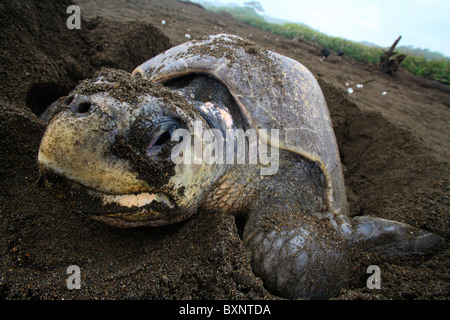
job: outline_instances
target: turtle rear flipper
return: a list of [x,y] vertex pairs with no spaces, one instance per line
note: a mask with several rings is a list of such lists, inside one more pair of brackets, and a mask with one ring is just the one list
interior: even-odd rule
[[353,230],[352,235],[348,238],[350,245],[368,251],[375,252],[385,258],[402,255],[422,255],[426,254],[442,245],[445,242],[443,238],[433,233],[420,229],[411,226],[403,223],[379,218],[364,216],[352,218]]

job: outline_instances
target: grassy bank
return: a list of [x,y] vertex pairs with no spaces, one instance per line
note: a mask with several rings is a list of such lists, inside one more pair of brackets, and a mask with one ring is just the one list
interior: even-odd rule
[[[288,39],[292,39],[295,37],[301,37],[307,40],[315,42],[324,48],[336,53],[341,50],[347,55],[359,61],[366,61],[372,64],[378,63],[380,57],[384,50],[379,47],[373,47],[341,38],[327,35],[304,25],[291,23],[279,24],[266,22],[252,7],[207,7],[207,9],[217,12],[222,11],[226,11],[233,15],[237,20]],[[419,76],[441,82],[450,86],[450,61],[447,59],[429,60],[421,56],[417,56],[408,54],[406,58],[401,64],[401,68]]]

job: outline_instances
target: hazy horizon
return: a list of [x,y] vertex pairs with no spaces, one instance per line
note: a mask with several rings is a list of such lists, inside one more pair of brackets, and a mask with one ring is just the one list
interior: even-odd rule
[[[371,0],[367,1],[345,0],[341,1],[325,0],[314,2],[303,0],[260,0],[259,2],[264,10],[261,14],[296,23],[303,23],[314,29],[332,36],[339,37],[358,42],[366,42],[373,43],[382,47],[389,47],[401,34],[402,38],[398,46],[410,46],[440,53],[450,58],[450,43],[448,34],[450,29],[450,0],[429,0],[425,2],[418,0],[398,0],[394,1],[382,0],[375,1]],[[194,0],[194,2],[203,2],[229,4],[233,3],[242,6],[250,0]]]

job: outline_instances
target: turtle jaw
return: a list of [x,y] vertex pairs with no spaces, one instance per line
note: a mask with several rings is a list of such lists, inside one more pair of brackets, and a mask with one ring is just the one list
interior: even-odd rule
[[146,192],[138,194],[117,195],[103,194],[96,191],[88,190],[88,194],[101,199],[106,208],[112,205],[120,209],[114,209],[115,213],[103,213],[90,216],[92,219],[104,223],[113,227],[124,228],[130,228],[142,226],[161,226],[176,223],[187,219],[194,212],[191,210],[181,210],[173,204],[165,193],[150,193]]
[[[168,225],[180,222],[186,220],[196,212],[196,208],[192,207],[182,209],[158,200],[154,200],[148,204],[143,206],[123,207],[123,210],[115,209],[118,212],[110,213],[93,214],[89,217],[92,219],[101,222],[113,227],[120,228],[149,227],[154,227]],[[138,196],[153,197],[156,199],[161,199],[166,197],[166,195],[161,193],[153,194],[147,194],[131,195],[126,195],[123,197],[133,197]]]
[[162,190],[156,190],[125,194],[114,194],[92,189],[74,180],[66,178],[52,169],[40,164],[40,168],[41,176],[40,180],[46,188],[55,192],[58,198],[63,198],[69,201],[73,209],[79,212],[82,212],[95,221],[99,221],[113,227],[124,228],[129,228],[143,226],[161,226],[176,223],[184,220],[188,218],[195,212],[196,208],[192,207],[185,208],[179,206],[169,193]]
[[189,218],[194,212],[169,218],[158,218],[161,212],[154,211],[150,209],[143,209],[132,212],[101,215],[95,215],[91,216],[91,219],[101,222],[112,227],[124,229],[128,228],[143,227],[155,227],[169,225],[177,223],[185,220]]

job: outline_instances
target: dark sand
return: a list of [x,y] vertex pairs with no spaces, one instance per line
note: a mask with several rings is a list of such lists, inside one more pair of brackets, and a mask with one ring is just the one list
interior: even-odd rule
[[[218,15],[206,11],[198,6],[170,0],[166,1],[78,1],[84,18],[81,30],[68,30],[66,9],[71,1],[21,1],[0,3],[1,30],[0,35],[0,114],[1,154],[0,171],[2,179],[0,190],[0,298],[11,299],[276,299],[264,288],[261,281],[252,272],[249,259],[233,217],[199,212],[190,219],[177,225],[150,229],[117,230],[95,222],[76,210],[71,201],[40,185],[36,156],[45,125],[35,115],[59,97],[69,92],[78,82],[104,66],[132,71],[136,66],[173,45],[186,41],[186,32],[193,37],[222,32],[233,33],[253,40],[270,49],[298,60],[311,70],[318,79],[328,102],[338,140],[353,215],[370,215],[404,222],[449,237],[449,205],[450,95],[447,87],[401,72],[393,76],[381,74],[372,66],[334,55],[321,62],[320,48],[305,41],[295,42],[272,35],[243,24],[224,14]],[[449,299],[449,246],[445,246],[431,255],[418,259],[402,258],[381,262],[382,290],[366,289],[366,267],[371,264],[370,257],[361,257],[361,265],[355,268],[349,287],[337,299]],[[81,290],[68,290],[66,286],[66,268],[74,264],[81,267],[82,285]],[[353,87],[355,93],[348,95],[346,83]],[[362,90],[355,87],[358,83],[365,84]]]

